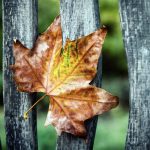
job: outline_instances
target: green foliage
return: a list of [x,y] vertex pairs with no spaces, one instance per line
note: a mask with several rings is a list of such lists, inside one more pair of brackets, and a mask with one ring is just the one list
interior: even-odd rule
[[118,107],[117,109],[112,110],[112,111],[105,114],[99,117],[99,121],[97,127],[95,142],[94,146],[94,150],[123,150],[125,145],[125,141],[127,128],[127,123],[128,117],[127,113],[123,111]]
[[6,136],[4,126],[4,109],[3,111],[2,107],[0,107],[0,136],[2,148],[2,150],[6,150]]
[[122,36],[121,31],[120,24],[119,11],[118,4],[118,0],[102,0],[99,2],[100,6],[100,12],[101,20],[102,24],[103,24],[107,27],[108,31],[108,35],[107,35],[105,44],[104,49],[105,47],[106,51],[109,51],[111,55],[118,55],[122,53],[124,49],[123,46]]
[[[110,74],[121,74],[125,76],[127,75],[127,65],[124,47],[123,48],[123,43],[121,31],[119,14],[118,1],[119,0],[101,0],[99,1],[100,9],[101,23],[105,25],[107,27],[108,31],[108,32],[105,43],[104,42],[103,55],[103,60],[104,71],[103,73],[107,75],[108,73]],[[111,68],[115,69],[115,73],[112,71],[114,70],[109,71],[110,69]]]
[[39,13],[37,14],[39,14],[38,18],[39,26],[39,33],[40,33],[44,32],[53,21],[56,16],[59,15],[59,1],[57,0],[39,0],[38,3],[39,3],[38,6],[39,6],[38,9]]
[[128,106],[128,102],[129,96],[128,92],[129,86],[127,78],[116,77],[112,77],[110,78],[103,78],[102,82],[102,86],[105,90],[109,91],[115,95],[117,95],[120,99],[120,104],[123,104],[120,106],[126,107],[124,106]]
[[45,121],[46,117],[46,113],[43,114],[41,116],[41,113],[38,117],[38,123],[37,121],[38,129],[38,142],[39,150],[55,150],[56,144],[56,135],[57,137],[54,127],[51,126],[45,127],[44,126]]

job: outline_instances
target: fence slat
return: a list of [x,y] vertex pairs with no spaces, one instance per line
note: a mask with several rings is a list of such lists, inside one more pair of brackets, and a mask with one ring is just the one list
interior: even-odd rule
[[[71,38],[69,39],[73,40],[81,36],[86,35],[90,33],[95,31],[96,29],[100,27],[99,10],[98,0],[73,0],[75,1],[67,0],[60,0],[60,6],[61,22],[63,33],[63,43],[65,43],[66,39],[67,38]],[[91,150],[93,147],[94,140],[96,128],[97,120],[97,116],[92,119],[91,120],[86,122],[86,123],[88,130],[88,135],[87,142],[83,139],[75,137],[74,136],[70,134],[64,133],[59,137],[58,136],[57,145],[57,150]],[[98,70],[98,74],[95,79],[93,83],[94,84],[98,86],[102,85],[101,84],[101,60],[100,58]]]
[[14,38],[18,39],[22,42],[29,48],[31,48],[36,38],[37,34],[37,0],[3,0],[3,60],[4,82],[4,91],[3,95],[4,99],[5,117],[6,136],[7,146],[7,150],[32,150],[37,149],[36,120],[36,110],[30,113],[29,120],[24,121],[23,116],[24,112],[30,107],[32,103],[33,95],[29,95],[24,93],[17,92],[12,76],[12,72],[9,68],[9,65],[14,63],[12,51],[12,43]]
[[146,0],[120,0],[120,12],[122,28],[125,46],[128,62],[129,75],[130,91],[130,108],[129,121],[127,137],[126,142],[126,150],[150,150],[150,1]]

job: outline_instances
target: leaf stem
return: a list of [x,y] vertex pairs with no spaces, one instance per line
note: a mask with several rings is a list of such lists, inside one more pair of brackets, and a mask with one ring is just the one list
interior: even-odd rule
[[32,108],[38,103],[45,98],[46,95],[47,97],[47,94],[44,95],[33,104],[24,114],[24,119],[28,119],[28,115],[29,111],[31,111]]

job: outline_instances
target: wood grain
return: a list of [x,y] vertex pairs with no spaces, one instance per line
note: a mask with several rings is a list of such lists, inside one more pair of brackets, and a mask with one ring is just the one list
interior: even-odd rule
[[37,145],[36,122],[36,112],[35,110],[31,112],[29,118],[26,122],[23,117],[24,112],[32,105],[32,99],[33,95],[29,95],[24,93],[17,92],[16,87],[13,80],[12,72],[9,68],[10,65],[14,63],[12,47],[13,39],[17,39],[24,43],[28,48],[32,47],[37,35],[37,0],[3,0],[3,56],[3,70],[4,74],[3,77],[4,81],[3,84],[4,90],[3,95],[4,99],[5,119],[6,134],[7,148],[9,150],[32,150],[37,149]]
[[[68,0],[60,0],[60,5],[61,23],[63,34],[63,44],[65,43],[66,39],[67,38],[71,38],[69,39],[73,40],[79,37],[87,35],[92,32],[96,30],[100,27],[99,10],[98,0],[76,0],[72,1]],[[87,121],[86,123],[88,134],[86,141],[85,139],[78,138],[70,134],[64,133],[60,136],[58,137],[57,144],[57,150],[92,150],[94,142],[96,127],[98,117],[97,116],[92,119]],[[100,87],[101,83],[101,60],[100,58],[98,66],[98,71],[97,75],[95,79],[92,83],[93,84]]]
[[120,10],[121,22],[123,34],[124,42],[127,55],[129,75],[130,91],[130,107],[129,122],[126,143],[126,150],[150,150],[150,1],[144,0],[120,0]]

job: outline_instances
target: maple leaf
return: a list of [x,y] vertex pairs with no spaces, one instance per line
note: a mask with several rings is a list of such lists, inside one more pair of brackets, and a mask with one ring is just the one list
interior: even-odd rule
[[13,48],[14,50],[15,64],[11,67],[14,73],[14,79],[17,85],[18,90],[24,92],[41,92],[46,93],[40,100],[46,95],[50,97],[50,104],[47,117],[45,124],[46,125],[52,124],[56,129],[59,134],[63,131],[76,135],[81,136],[86,136],[86,130],[84,125],[84,121],[96,115],[101,114],[117,106],[118,102],[118,98],[114,96],[102,89],[94,86],[90,85],[90,83],[96,75],[98,59],[100,55],[103,42],[106,35],[106,29],[102,28],[86,36],[80,38],[73,41],[67,39],[65,46],[63,48],[62,41],[62,32],[61,28],[60,17],[57,17],[48,29],[42,34],[38,38],[33,48],[29,49],[24,46],[18,40],[14,42]]

